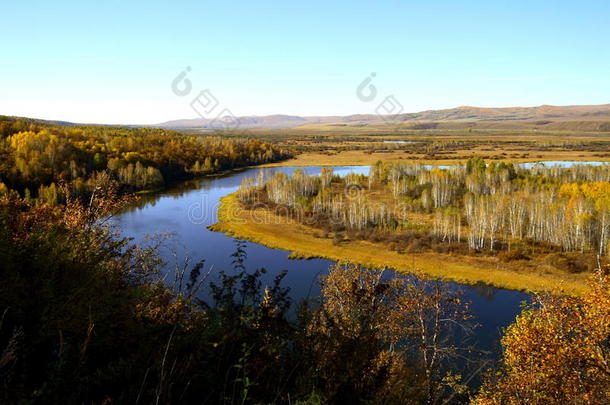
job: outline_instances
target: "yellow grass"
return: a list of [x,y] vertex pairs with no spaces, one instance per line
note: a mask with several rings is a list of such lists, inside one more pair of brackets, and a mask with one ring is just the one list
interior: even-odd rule
[[[262,167],[293,166],[356,166],[360,165],[369,166],[380,160],[385,161],[409,163],[407,162],[415,162],[425,164],[450,164],[463,163],[467,159],[440,159],[432,160],[423,158],[409,159],[409,156],[399,150],[395,151],[371,153],[361,150],[350,150],[331,154],[316,152],[309,152],[300,154],[291,159],[276,163],[262,165]],[[491,154],[499,156],[493,161],[509,161],[513,162],[542,161],[610,161],[609,157],[601,157],[589,152],[535,152],[531,154],[529,158],[520,158],[500,157],[499,154],[502,150]],[[479,155],[482,153],[471,153],[471,155]]]
[[340,262],[350,262],[373,268],[386,267],[406,272],[413,272],[422,276],[468,284],[482,282],[496,287],[533,292],[546,291],[559,294],[581,295],[586,288],[586,275],[576,275],[555,271],[519,271],[503,269],[504,264],[493,258],[475,259],[477,258],[432,253],[402,254],[389,250],[382,244],[365,241],[345,241],[336,246],[330,238],[315,237],[319,231],[282,216],[278,216],[265,209],[246,210],[240,204],[235,193],[222,198],[218,213],[220,222],[211,226],[210,229],[238,238],[252,241],[273,248],[291,251],[291,257],[298,258],[320,257]]

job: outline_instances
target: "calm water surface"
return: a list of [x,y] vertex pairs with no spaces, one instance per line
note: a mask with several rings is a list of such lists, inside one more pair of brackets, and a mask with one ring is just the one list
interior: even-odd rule
[[[205,227],[217,222],[217,209],[220,198],[237,190],[242,178],[256,175],[259,170],[263,170],[267,176],[279,171],[291,174],[295,167],[281,167],[277,168],[251,169],[221,177],[188,182],[159,195],[144,197],[139,204],[116,217],[115,223],[124,235],[141,242],[146,235],[169,232],[173,235],[172,244],[176,251],[179,262],[186,254],[193,260],[206,259],[206,269],[211,269],[211,280],[221,269],[228,270],[232,269],[230,256],[235,250],[235,240],[223,234],[210,231]],[[462,290],[466,299],[471,301],[472,311],[481,327],[476,330],[474,343],[479,349],[488,350],[498,353],[498,340],[502,328],[510,324],[520,311],[521,302],[530,300],[529,295],[521,292],[495,288],[483,285],[474,286],[446,283],[450,288]],[[265,247],[248,241],[246,267],[251,270],[262,267],[269,271],[264,280],[268,284],[281,270],[289,270],[283,284],[291,288],[291,296],[296,301],[311,296],[315,296],[319,291],[316,281],[320,274],[326,273],[333,262],[323,259],[297,260],[288,259],[289,252]],[[368,166],[334,167],[335,173],[342,175],[352,172],[367,174]],[[169,263],[167,272],[171,273],[176,258],[168,249],[164,254]],[[321,167],[302,167],[307,174],[319,174]]]
[[386,143],[395,144],[408,144],[421,143],[421,141],[400,140],[385,140],[382,142]]
[[541,161],[537,162],[529,162],[520,164],[520,166],[527,169],[540,165],[546,167],[558,167],[567,168],[580,165],[597,166],[610,165],[610,162],[596,161]]

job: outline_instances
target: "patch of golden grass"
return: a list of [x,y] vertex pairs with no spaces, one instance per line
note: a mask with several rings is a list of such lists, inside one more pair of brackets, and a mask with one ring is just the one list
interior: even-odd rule
[[[276,163],[266,164],[261,167],[298,166],[369,166],[380,160],[384,161],[408,163],[413,162],[424,164],[449,164],[463,163],[467,160],[448,157],[443,159],[426,159],[412,155],[407,155],[402,150],[371,153],[364,150],[351,150],[331,153],[315,152],[302,153],[291,159]],[[610,161],[608,157],[595,156],[599,153],[576,151],[563,151],[547,152],[531,151],[528,158],[518,158],[499,155],[504,151],[500,150],[494,152],[468,151],[456,151],[455,156],[497,156],[492,161],[508,161],[518,163],[524,162],[543,161]]]
[[493,258],[475,258],[432,253],[404,254],[389,250],[384,244],[365,241],[344,241],[337,245],[330,238],[315,237],[320,231],[304,225],[284,216],[278,216],[265,209],[246,210],[240,204],[235,193],[222,198],[218,213],[220,222],[211,226],[211,230],[222,232],[236,238],[246,239],[273,248],[291,251],[291,258],[306,258],[319,257],[341,262],[350,262],[373,268],[386,267],[406,272],[412,272],[433,278],[468,284],[474,284],[480,282],[502,288],[535,292],[546,291],[559,294],[581,295],[586,289],[586,274],[575,275],[551,270],[529,271],[516,271],[503,268],[504,264]]

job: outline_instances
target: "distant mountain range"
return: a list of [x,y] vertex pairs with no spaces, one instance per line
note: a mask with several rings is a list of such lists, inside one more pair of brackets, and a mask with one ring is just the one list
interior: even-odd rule
[[[382,116],[373,114],[362,114],[343,116],[307,116],[303,117],[290,115],[244,116],[232,118],[234,124],[241,128],[293,128],[307,125],[324,124],[361,124],[359,125],[408,122],[419,123],[443,122],[510,121],[538,121],[542,125],[556,121],[575,120],[589,121],[610,120],[610,104],[598,105],[558,106],[545,105],[534,107],[522,107],[488,108],[465,106],[450,109],[436,110]],[[183,119],[170,121],[150,126],[173,129],[212,129],[222,126],[221,122],[209,119]]]
[[234,117],[227,123],[209,119],[188,119],[174,120],[152,125],[116,125],[75,123],[66,121],[13,117],[32,121],[61,125],[87,125],[137,127],[151,127],[180,130],[187,132],[211,132],[219,128],[260,129],[280,129],[296,128],[314,131],[321,130],[335,130],[357,128],[375,130],[382,130],[390,125],[401,124],[404,129],[411,130],[475,128],[480,129],[517,130],[522,129],[556,131],[610,132],[610,104],[594,105],[553,106],[489,108],[466,106],[456,108],[390,115],[362,114],[343,116],[303,116],[285,115],[249,116]]

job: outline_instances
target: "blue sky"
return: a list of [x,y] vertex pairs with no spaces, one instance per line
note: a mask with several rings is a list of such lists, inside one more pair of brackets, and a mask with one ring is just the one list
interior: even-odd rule
[[[465,105],[488,106],[595,104],[610,103],[610,2],[604,1],[365,1],[311,1],[307,2],[197,1],[188,2],[146,1],[80,1],[4,1],[0,6],[0,50],[0,114],[99,123],[146,124],[196,116],[189,104],[200,90],[209,89],[222,106],[236,115],[262,115],[278,113],[301,115],[342,115],[374,112],[377,101],[363,102],[356,95],[356,87],[373,72],[379,100],[393,94],[408,112]],[[187,77],[193,85],[191,94],[180,97],[171,91],[171,81],[188,66],[192,69]]]

